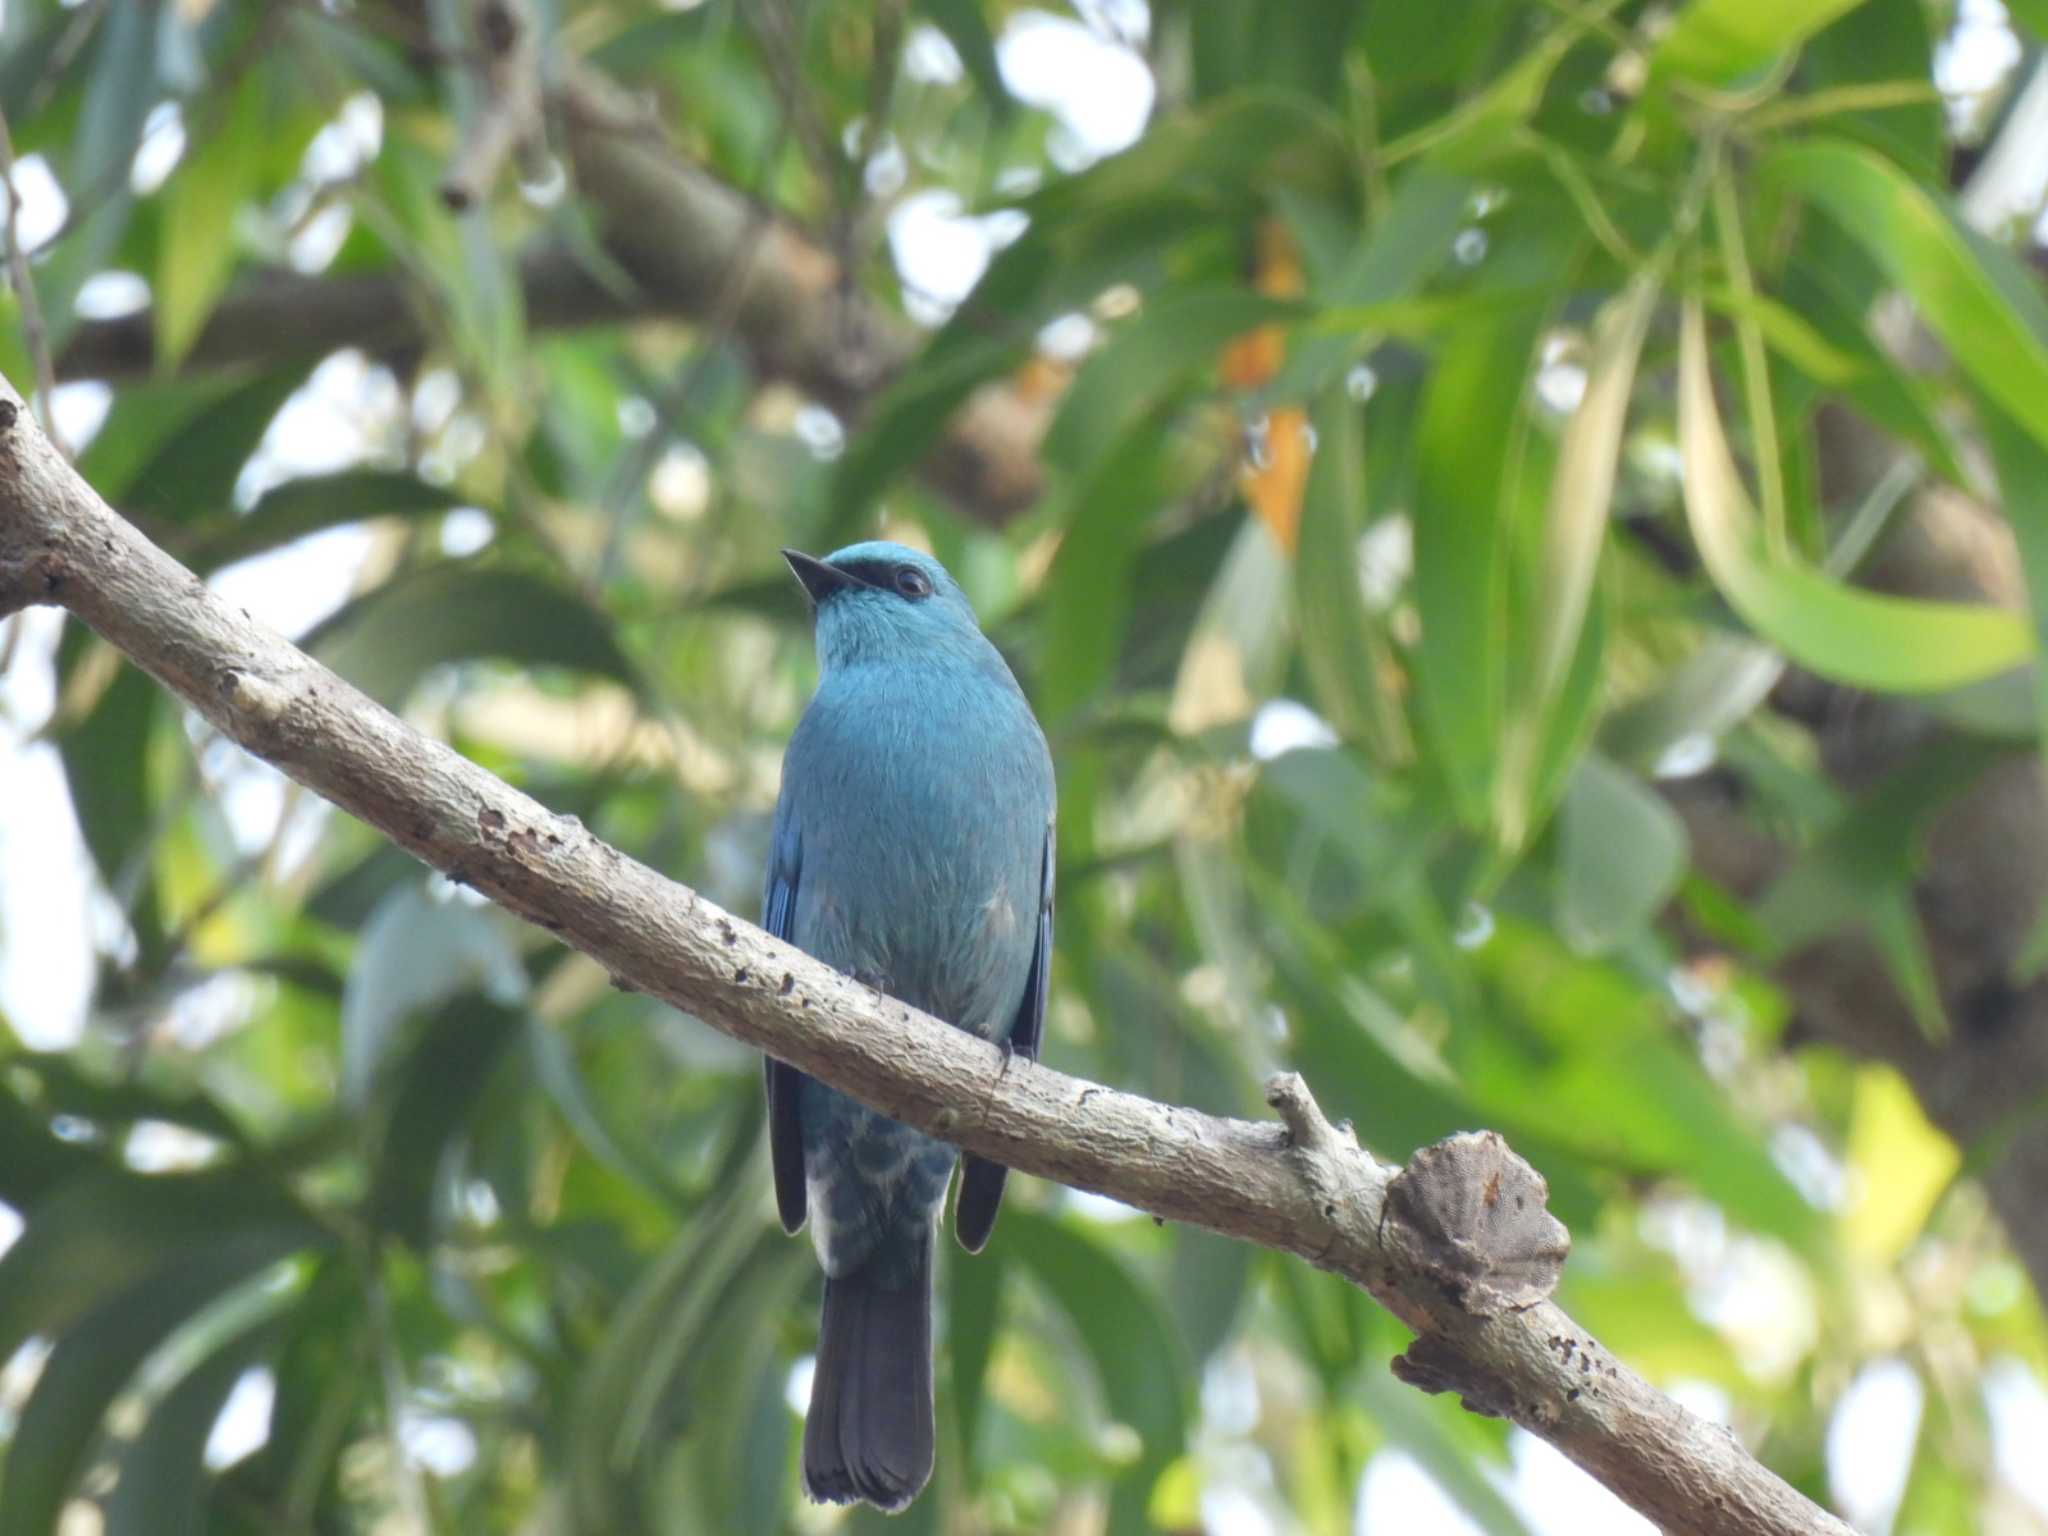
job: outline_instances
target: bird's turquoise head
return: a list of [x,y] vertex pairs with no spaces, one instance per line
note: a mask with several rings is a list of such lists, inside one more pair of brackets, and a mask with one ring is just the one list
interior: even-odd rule
[[842,548],[821,560],[789,548],[782,553],[813,604],[820,668],[827,671],[846,665],[960,655],[977,657],[988,649],[970,603],[950,574],[932,556],[893,542],[869,541]]

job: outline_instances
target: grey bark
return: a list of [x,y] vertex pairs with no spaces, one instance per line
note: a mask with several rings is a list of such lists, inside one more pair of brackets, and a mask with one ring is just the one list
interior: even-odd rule
[[1299,1076],[1283,1074],[1268,1086],[1280,1124],[1245,1122],[1147,1100],[1017,1059],[842,976],[608,845],[402,721],[284,640],[231,607],[105,505],[34,427],[11,386],[0,380],[0,615],[37,602],[68,609],[232,739],[434,866],[597,960],[617,979],[845,1090],[885,1113],[1020,1170],[1114,1198],[1158,1216],[1291,1253],[1365,1288],[1419,1335],[1395,1371],[1425,1391],[1455,1391],[1476,1411],[1508,1417],[1549,1441],[1661,1526],[1712,1536],[1848,1531],[1752,1458],[1733,1437],[1659,1394],[1549,1301],[1568,1248],[1564,1228],[1546,1211],[1544,1180],[1492,1133],[1456,1135],[1398,1170],[1382,1165],[1324,1119]]

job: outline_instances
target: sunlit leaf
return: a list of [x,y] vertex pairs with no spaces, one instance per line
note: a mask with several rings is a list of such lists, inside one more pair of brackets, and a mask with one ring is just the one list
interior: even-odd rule
[[1509,728],[1510,757],[1503,786],[1501,831],[1510,847],[1519,845],[1528,830],[1537,749],[1579,645],[1607,527],[1622,435],[1638,357],[1662,282],[1655,270],[1639,275],[1625,294],[1611,302],[1595,325],[1585,392],[1563,434],[1544,510],[1541,565],[1527,682],[1516,687],[1517,713]]
[[1914,300],[1924,318],[1972,380],[2042,444],[2048,445],[2048,306],[2014,267],[2010,255],[1985,242],[1974,242],[1944,205],[1877,153],[1855,144],[1813,140],[1775,149],[1762,164],[1766,177],[1808,198],[1849,231],[1892,280]]
[[252,189],[259,168],[270,82],[264,70],[250,69],[236,88],[219,125],[186,154],[167,190],[152,313],[156,329],[156,361],[160,373],[174,373],[203,327],[233,269],[237,253],[235,223],[240,207]]
[[1730,604],[1766,638],[1811,670],[1861,687],[1906,692],[1925,692],[1953,688],[1997,674],[2028,659],[2033,637],[2020,616],[1983,605],[1912,600],[1860,591],[1832,582],[1787,553],[1771,554],[1766,549],[1723,433],[1707,367],[1704,322],[1697,302],[1688,305],[1683,328],[1680,375],[1680,431],[1686,508],[1703,560]]
[[1845,1158],[1853,1175],[1850,1200],[1841,1216],[1845,1241],[1855,1250],[1885,1265],[1895,1261],[1921,1232],[1934,1205],[1962,1166],[1962,1154],[1952,1141],[1930,1123],[1907,1083],[1893,1069],[1873,1063],[1858,1070]]
[[1857,4],[1859,0],[1689,0],[1653,54],[1653,68],[1660,72],[1713,83],[1729,83],[1773,61],[1778,55],[1816,33]]
[[1427,389],[1417,444],[1419,463],[1414,536],[1415,588],[1424,636],[1417,658],[1417,684],[1424,717],[1462,811],[1476,825],[1490,820],[1492,788],[1498,770],[1506,687],[1507,549],[1504,501],[1525,383],[1541,316],[1526,309],[1453,337],[1438,355]]

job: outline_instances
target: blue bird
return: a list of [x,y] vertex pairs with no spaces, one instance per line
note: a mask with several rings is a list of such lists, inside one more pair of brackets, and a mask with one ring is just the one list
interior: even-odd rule
[[[813,605],[821,681],[787,748],[766,884],[763,926],[832,966],[947,1022],[1034,1058],[1044,1022],[1051,940],[1055,781],[1046,741],[1007,664],[983,635],[964,593],[935,559],[894,543],[868,541],[819,559],[788,549],[782,552]],[[933,1471],[932,1304],[934,1234],[957,1152],[770,1058],[766,1065],[771,1150],[779,1217],[793,1234],[808,1217],[826,1281],[803,1453],[804,1488],[814,1500],[905,1508]],[[992,1231],[1007,1171],[969,1154],[961,1174],[954,1233],[968,1252],[979,1252]]]

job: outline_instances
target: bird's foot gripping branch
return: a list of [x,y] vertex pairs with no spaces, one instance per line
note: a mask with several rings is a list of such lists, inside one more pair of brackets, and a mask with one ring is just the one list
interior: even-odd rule
[[0,380],[0,614],[37,603],[65,607],[230,738],[419,856],[592,957],[623,983],[675,1005],[894,1118],[1014,1169],[1094,1191],[1168,1219],[1297,1255],[1360,1284],[1418,1332],[1397,1372],[1426,1391],[1456,1390],[1475,1409],[1508,1417],[1553,1443],[1661,1527],[1715,1536],[1848,1531],[1748,1455],[1732,1435],[1689,1414],[1611,1356],[1549,1298],[1565,1253],[1564,1231],[1543,1208],[1543,1181],[1492,1134],[1458,1136],[1390,1170],[1325,1120],[1298,1077],[1278,1078],[1269,1093],[1282,1124],[1225,1119],[1083,1082],[1022,1059],[873,992],[621,853],[405,723],[217,595],[106,505],[32,425],[11,385]]

